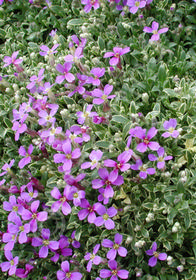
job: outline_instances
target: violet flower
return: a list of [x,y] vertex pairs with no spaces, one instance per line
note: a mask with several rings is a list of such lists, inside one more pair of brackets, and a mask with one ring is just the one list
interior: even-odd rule
[[10,173],[10,169],[13,165],[15,161],[16,160],[12,159],[9,164],[7,163],[4,164],[2,168],[4,171],[5,172],[0,173],[0,176],[2,176],[6,174],[6,173]]
[[87,79],[87,83],[93,84],[95,86],[99,86],[101,82],[100,82],[99,78],[103,76],[105,73],[105,68],[94,68],[89,72],[95,76],[96,77],[90,77]]
[[102,242],[102,246],[107,248],[111,248],[111,250],[109,250],[107,254],[107,258],[110,260],[114,260],[116,258],[117,252],[122,257],[126,257],[127,253],[127,249],[119,245],[123,242],[122,241],[123,236],[121,234],[117,233],[114,238],[115,243],[108,239],[104,239]]
[[148,168],[144,165],[143,164],[141,160],[139,158],[137,161],[136,159],[136,164],[130,166],[132,167],[129,167],[133,170],[140,170],[139,176],[141,177],[139,178],[146,179],[147,177],[147,175],[151,175],[155,174],[156,170],[153,168]]
[[157,244],[155,241],[152,245],[152,249],[146,251],[146,254],[150,256],[153,256],[149,259],[148,264],[149,266],[154,267],[157,263],[157,259],[160,260],[164,261],[165,260],[167,259],[167,254],[165,253],[160,253],[156,251],[157,249]]
[[160,147],[157,151],[158,157],[154,156],[156,155],[150,154],[148,155],[148,159],[151,161],[157,161],[155,160],[159,161],[157,163],[157,168],[160,169],[164,168],[165,166],[165,161],[170,160],[174,157],[170,156],[168,156],[164,157],[165,152],[163,147]]
[[133,14],[135,14],[138,10],[140,8],[144,8],[146,5],[146,1],[140,0],[127,0],[127,6],[129,6],[129,11]]
[[90,117],[98,116],[96,112],[91,112],[93,106],[94,105],[91,104],[87,105],[86,110],[85,108],[83,112],[80,111],[76,113],[78,117],[77,122],[80,124],[84,124],[88,119]]
[[117,65],[118,66],[119,64],[119,67],[121,62],[120,60],[120,56],[121,56],[129,52],[130,52],[130,47],[121,48],[119,47],[114,47],[113,50],[113,52],[106,52],[104,56],[104,58],[112,57],[109,62],[110,65],[113,66]]
[[9,225],[8,223],[8,228],[7,232],[3,234],[3,242],[6,243],[7,243],[4,247],[4,251],[12,251],[16,242],[17,242],[18,229],[13,227],[13,225],[11,222]]
[[37,247],[43,245],[40,249],[39,252],[39,257],[42,258],[46,258],[48,255],[48,251],[49,249],[53,250],[57,250],[59,247],[59,242],[57,241],[49,241],[50,235],[50,230],[48,229],[43,228],[42,231],[42,239],[38,237],[33,237],[32,240],[32,246]]
[[113,167],[116,173],[117,171],[117,174],[119,169],[120,171],[124,172],[130,168],[130,164],[128,163],[127,163],[130,159],[133,153],[134,152],[130,149],[126,151],[125,151],[119,155],[118,154],[117,161],[118,159],[119,163],[117,163],[114,161],[110,159],[105,160],[104,162],[104,166],[109,167]]
[[21,215],[22,214],[24,209],[23,206],[18,203],[17,202],[16,197],[13,195],[9,197],[9,202],[5,201],[3,203],[3,208],[5,211],[9,211],[10,212],[8,216],[8,220],[11,221],[17,216],[17,214]]
[[99,8],[100,6],[99,0],[81,0],[81,3],[85,5],[84,10],[84,12],[89,13],[93,6],[94,10],[95,10]]
[[27,264],[25,265],[25,269],[19,268],[16,269],[15,275],[20,278],[26,278],[31,270],[35,267],[31,266],[33,265]]
[[92,162],[84,162],[81,166],[82,169],[92,168],[90,169],[92,170],[97,167],[98,163],[98,162],[101,158],[103,154],[103,152],[99,150],[95,151],[94,149],[90,154],[89,157],[91,161]]
[[94,224],[97,226],[102,226],[104,223],[104,225],[106,228],[106,229],[110,230],[115,228],[115,224],[113,220],[109,218],[111,218],[115,216],[117,214],[117,210],[113,207],[111,207],[107,209],[102,204],[102,207],[98,208],[97,211],[98,214],[101,215],[94,220]]
[[30,231],[30,224],[28,223],[23,225],[22,221],[21,221],[20,217],[16,216],[18,217],[16,217],[12,220],[15,224],[15,225],[11,223],[8,226],[9,232],[14,233],[19,233],[18,240],[19,243],[22,244],[27,242],[27,233],[31,232]]
[[85,209],[81,209],[78,213],[78,216],[79,220],[83,220],[87,217],[88,222],[90,223],[94,223],[95,219],[96,219],[96,215],[95,212],[99,213],[97,212],[99,211],[97,210],[102,209],[102,213],[104,211],[103,207],[106,208],[100,203],[95,203],[92,207],[86,199],[83,199],[81,202],[81,203],[80,207]]
[[65,261],[61,263],[61,269],[63,270],[58,270],[57,273],[57,279],[60,280],[79,280],[81,279],[83,275],[81,273],[77,272],[71,272],[70,269],[70,265],[68,261]]
[[70,54],[65,56],[64,60],[66,61],[64,62],[69,62],[73,63],[79,61],[79,59],[80,59],[85,55],[81,54],[83,53],[83,48],[79,46],[80,47],[75,48],[77,49],[75,50],[73,55]]
[[5,67],[6,67],[12,64],[15,66],[18,72],[22,72],[23,70],[21,66],[18,65],[24,60],[20,59],[17,59],[17,58],[19,51],[17,51],[13,53],[11,57],[7,56],[5,56],[3,60],[6,63],[2,66]]
[[57,212],[62,204],[62,211],[64,215],[67,215],[71,213],[71,207],[68,202],[68,201],[73,199],[73,192],[70,186],[68,185],[66,185],[64,189],[63,196],[61,194],[57,187],[53,187],[55,188],[51,191],[51,196],[59,200],[54,203],[53,203],[51,208],[53,212]]
[[41,81],[42,81],[44,77],[43,74],[45,70],[43,67],[42,70],[41,68],[38,74],[38,76],[34,75],[31,78],[30,76],[30,80],[31,82],[25,87],[30,90],[31,93],[35,93],[37,89],[36,85],[40,86],[41,85]]
[[17,265],[18,265],[19,258],[17,255],[14,259],[12,253],[9,251],[5,251],[5,254],[4,252],[6,259],[7,257],[8,262],[4,262],[0,264],[2,271],[3,272],[8,271],[9,276],[10,275],[14,275],[15,274]]
[[76,187],[72,186],[73,194],[73,202],[74,206],[78,207],[79,206],[81,205],[81,200],[85,198],[85,193],[86,195],[85,191],[81,190],[78,190]]
[[168,28],[163,28],[159,30],[158,31],[159,24],[160,23],[158,23],[154,21],[153,20],[152,27],[152,28],[145,26],[143,30],[144,32],[149,33],[153,33],[152,37],[151,37],[150,41],[158,41],[160,38],[160,34],[165,33],[168,31]]
[[88,253],[84,256],[85,260],[88,260],[89,261],[87,265],[87,271],[90,272],[92,267],[92,264],[99,265],[101,263],[102,259],[100,256],[96,256],[97,253],[100,247],[100,244],[96,244],[93,250],[93,254],[89,253]]
[[72,249],[70,248],[68,248],[70,244],[68,241],[67,237],[66,237],[62,235],[60,238],[59,243],[59,248],[55,250],[52,249],[50,250],[56,254],[50,259],[54,262],[56,262],[60,259],[59,258],[61,255],[65,257],[70,256],[72,256]]
[[176,130],[175,129],[177,125],[177,123],[176,119],[169,119],[169,121],[165,121],[163,125],[164,129],[169,130],[161,135],[165,138],[171,137],[170,136],[174,138],[177,138],[179,136],[179,132],[180,131]]
[[15,131],[16,131],[15,136],[15,141],[18,141],[20,136],[20,134],[24,133],[27,129],[27,125],[23,123],[19,123],[18,121],[14,121],[13,124],[12,130]]
[[157,142],[151,141],[150,141],[157,133],[157,129],[155,127],[151,127],[153,128],[150,128],[146,136],[146,129],[141,130],[137,130],[135,133],[135,136],[138,138],[143,140],[144,141],[138,144],[136,150],[142,153],[143,153],[147,150],[148,146],[151,150],[155,151],[158,150],[160,146]]
[[106,279],[104,278],[112,277],[109,279],[114,280],[118,280],[118,277],[122,279],[127,279],[128,277],[129,272],[126,270],[122,270],[118,269],[117,264],[118,263],[114,260],[110,260],[108,263],[108,265],[110,269],[111,270],[106,269],[102,269],[100,272],[100,277]]
[[19,155],[23,156],[24,158],[19,161],[18,165],[20,169],[21,169],[25,166],[31,162],[31,158],[30,154],[31,155],[33,151],[33,145],[31,144],[28,149],[26,153],[26,151],[24,147],[22,145],[19,149]]
[[92,96],[94,97],[98,97],[94,99],[93,100],[93,104],[97,104],[98,105],[102,104],[108,100],[109,99],[111,99],[117,96],[115,95],[110,95],[111,91],[112,93],[113,87],[114,86],[107,84],[104,88],[104,90],[103,91],[99,89],[94,89],[92,92]]
[[81,152],[79,148],[76,148],[76,149],[72,151],[71,143],[68,141],[65,142],[62,147],[63,151],[66,154],[55,154],[54,157],[54,162],[57,163],[63,163],[63,169],[64,171],[68,171],[71,170],[73,162],[72,163],[72,159],[76,159],[80,157],[81,156]]
[[74,75],[71,73],[68,72],[70,71],[72,67],[72,63],[68,62],[67,62],[65,63],[63,64],[65,65],[57,64],[56,69],[59,72],[63,74],[64,75],[60,75],[56,77],[56,83],[60,84],[66,79],[69,83],[70,81],[70,83],[74,81],[75,79]]
[[31,218],[30,225],[30,229],[33,233],[37,231],[37,220],[41,222],[46,221],[48,213],[46,211],[42,211],[38,213],[37,210],[40,204],[40,202],[41,201],[37,200],[33,202],[32,201],[31,207],[31,211],[24,209],[22,213],[22,219],[25,220],[30,220]]
[[45,45],[40,46],[40,49],[43,51],[38,53],[41,55],[42,56],[46,56],[51,55],[55,53],[57,53],[57,51],[56,50],[59,45],[60,44],[56,44],[50,49]]
[[92,181],[92,188],[97,189],[98,189],[106,185],[104,196],[105,194],[105,197],[113,197],[114,193],[113,189],[111,185],[116,185],[118,186],[123,184],[124,182],[124,180],[122,176],[118,175],[118,173],[114,171],[112,171],[109,173],[107,169],[103,168],[100,168],[98,171],[99,176],[103,179],[96,179]]

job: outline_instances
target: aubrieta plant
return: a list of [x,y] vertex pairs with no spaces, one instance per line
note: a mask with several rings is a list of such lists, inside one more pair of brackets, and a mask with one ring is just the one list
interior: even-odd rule
[[[191,15],[196,8],[194,3],[180,2],[170,8],[173,3],[147,0],[104,0],[58,1],[54,3],[47,1],[19,1],[1,1],[0,22],[5,18],[7,34],[0,29],[0,36],[4,34],[1,59],[2,71],[0,78],[0,103],[2,126],[0,133],[2,163],[0,175],[0,191],[2,222],[0,237],[1,254],[0,259],[1,279],[42,279],[79,280],[122,279],[163,280],[194,279],[196,248],[195,219],[195,134],[196,130],[195,101],[195,85],[192,68],[196,59],[193,47],[196,37],[190,29],[195,22]],[[173,42],[173,35],[180,43],[181,30],[179,26],[182,12],[186,18],[187,28],[183,31],[186,38],[186,48]],[[15,37],[10,23],[12,15],[21,28]],[[153,33],[149,42],[145,33]],[[183,67],[188,70],[185,77]],[[11,9],[13,14],[8,15]]]

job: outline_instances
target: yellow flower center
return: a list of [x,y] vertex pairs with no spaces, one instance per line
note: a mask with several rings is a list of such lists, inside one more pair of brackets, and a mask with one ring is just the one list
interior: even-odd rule
[[33,213],[32,216],[33,219],[36,219],[37,218],[37,214],[35,213]]
[[69,273],[66,273],[66,277],[69,278],[71,277],[71,272],[67,272]]
[[12,267],[14,264],[14,260],[11,260],[10,263]]
[[72,155],[71,154],[67,154],[66,157],[66,158],[70,160],[72,157]]
[[149,144],[149,139],[148,138],[144,138],[144,142],[145,144]]
[[72,240],[74,239],[70,238],[68,239],[69,243],[72,243],[74,241]]
[[142,171],[146,172],[146,169],[143,165],[139,167],[139,170]]
[[109,217],[108,214],[104,214],[103,217],[104,220],[108,220]]
[[24,226],[20,226],[19,229],[20,231],[24,231]]
[[13,211],[17,212],[18,210],[18,206],[13,206],[12,210],[13,208]]
[[83,114],[84,118],[86,118],[90,115],[88,114],[90,113],[86,112]]
[[73,141],[76,137],[76,135],[72,134],[70,137],[71,140]]
[[33,192],[30,192],[29,195],[31,197],[33,197],[34,193],[33,195]]
[[153,30],[153,34],[155,35],[159,33],[158,32],[157,30]]
[[158,161],[161,162],[165,161],[164,160],[164,158],[162,157],[158,157]]
[[43,243],[44,246],[48,246],[49,244],[49,240],[44,240]]
[[14,242],[15,238],[16,235],[12,235],[12,239]]
[[114,244],[113,247],[116,251],[117,250],[119,249],[119,244]]
[[159,253],[155,251],[154,253],[153,251],[153,256],[157,258],[159,257]]
[[171,133],[173,133],[174,129],[175,128],[171,127],[167,130]]
[[139,7],[140,3],[139,1],[136,1],[135,4],[136,7]]
[[95,254],[90,254],[90,260],[93,260],[95,258]]
[[111,274],[112,273],[115,277],[116,276],[118,271],[116,270],[112,270]]
[[61,197],[60,200],[61,202],[65,202],[66,201],[66,197]]
[[52,128],[50,132],[51,134],[55,134],[55,128]]
[[73,197],[76,198],[78,198],[78,193],[74,193]]
[[93,165],[97,163],[97,160],[94,159],[91,163],[91,165]]
[[103,100],[107,100],[107,95],[103,94],[102,97]]

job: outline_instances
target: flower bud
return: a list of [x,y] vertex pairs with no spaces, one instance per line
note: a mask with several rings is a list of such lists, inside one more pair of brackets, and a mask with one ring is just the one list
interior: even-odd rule
[[184,266],[182,265],[181,265],[177,266],[177,268],[178,272],[182,272],[184,270]]
[[142,96],[142,98],[143,102],[148,103],[149,99],[149,97],[147,93],[143,93]]

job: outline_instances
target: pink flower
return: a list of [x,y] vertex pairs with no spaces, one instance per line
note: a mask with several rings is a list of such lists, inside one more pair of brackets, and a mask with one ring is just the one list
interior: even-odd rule
[[153,168],[148,168],[144,165],[143,164],[141,160],[139,159],[137,160],[135,165],[131,165],[131,169],[134,170],[140,170],[139,176],[141,177],[139,178],[145,179],[147,178],[147,174],[150,175],[151,175],[155,174],[156,170]]
[[94,97],[98,97],[94,99],[93,100],[93,104],[97,104],[98,105],[102,104],[108,100],[109,99],[111,99],[117,96],[115,95],[110,95],[109,97],[109,95],[112,91],[113,90],[113,86],[108,84],[104,87],[104,91],[103,91],[99,89],[94,89],[92,92],[92,96]]
[[108,267],[109,265],[110,270],[106,269],[102,269],[100,272],[100,277],[105,279],[106,278],[111,277],[110,280],[118,280],[118,277],[122,279],[127,279],[129,274],[130,273],[126,270],[122,270],[118,269],[117,264],[118,263],[114,260],[110,260],[108,263]]
[[90,154],[89,157],[91,161],[92,162],[86,162],[81,165],[81,168],[84,169],[91,168],[91,170],[92,170],[97,167],[98,163],[98,162],[101,158],[103,154],[103,152],[99,150],[95,151],[94,149]]
[[153,127],[147,132],[147,136],[146,133],[146,129],[141,130],[137,130],[135,133],[135,136],[138,138],[143,140],[144,141],[138,144],[136,149],[140,152],[143,153],[149,148],[154,151],[158,150],[160,146],[157,142],[151,141],[150,141],[157,133],[157,129],[154,127]]
[[179,132],[180,131],[176,130],[175,129],[177,125],[177,123],[176,119],[169,119],[169,121],[165,121],[163,125],[164,129],[169,130],[161,135],[165,138],[171,137],[170,136],[174,138],[177,138],[179,136]]
[[152,27],[152,28],[145,26],[143,30],[144,32],[149,33],[153,33],[152,37],[151,37],[150,41],[158,41],[160,38],[160,34],[165,33],[168,31],[168,28],[163,28],[159,30],[158,31],[159,24],[160,23],[158,23],[154,21],[153,20]]
[[9,276],[10,275],[14,275],[15,274],[17,265],[18,265],[19,258],[17,255],[14,259],[12,253],[9,251],[5,251],[5,257],[7,258],[8,262],[4,262],[0,264],[1,268],[3,272],[8,271]]
[[111,248],[111,250],[109,250],[107,254],[107,258],[110,260],[114,260],[116,258],[117,252],[121,257],[125,257],[127,254],[127,250],[123,247],[119,245],[123,242],[122,241],[123,236],[118,233],[114,236],[115,243],[108,239],[104,239],[102,242],[102,246],[107,248]]
[[106,52],[104,56],[104,58],[112,57],[109,62],[109,63],[111,66],[120,65],[121,61],[120,60],[120,56],[121,56],[129,52],[130,52],[130,47],[121,48],[119,47],[114,47],[113,50],[113,52]]
[[157,249],[157,244],[155,241],[152,245],[152,249],[146,251],[146,254],[150,256],[153,256],[149,259],[148,264],[149,266],[154,267],[157,263],[157,259],[162,260],[166,260],[167,258],[167,254],[165,253],[160,253],[156,251]]
[[89,13],[93,6],[94,10],[95,10],[99,8],[100,6],[99,0],[81,0],[81,3],[85,5],[84,10],[86,13]]
[[30,154],[31,155],[33,151],[33,146],[32,143],[29,147],[27,153],[24,147],[22,145],[19,149],[19,154],[24,157],[24,158],[19,161],[18,165],[21,170],[23,167],[31,162],[31,158]]
[[117,210],[113,207],[111,207],[107,209],[102,204],[102,207],[98,208],[97,211],[97,213],[102,216],[100,216],[95,219],[94,224],[97,226],[102,226],[104,224],[106,228],[106,229],[110,230],[115,228],[115,224],[113,220],[111,218],[115,216],[117,214]]
[[60,280],[81,280],[82,276],[82,274],[78,272],[71,272],[70,269],[70,265],[68,261],[65,261],[61,263],[61,269],[63,270],[58,270],[57,273],[57,279]]
[[98,265],[100,264],[102,260],[100,256],[96,256],[96,254],[98,251],[100,247],[100,244],[96,244],[93,250],[93,254],[89,253],[88,253],[84,256],[85,260],[89,260],[88,264],[87,265],[87,271],[90,272],[92,267],[92,264]]
[[56,83],[61,84],[64,80],[65,78],[68,82],[72,83],[75,79],[74,75],[71,73],[68,72],[70,71],[72,67],[72,63],[68,62],[67,62],[65,63],[63,64],[65,65],[57,64],[56,69],[58,71],[64,75],[57,76],[56,79]]
[[140,0],[128,0],[127,2],[127,6],[131,7],[129,9],[132,14],[135,14],[138,10],[140,8],[144,8],[146,5],[146,1]]
[[160,169],[164,168],[165,166],[165,161],[170,160],[174,157],[170,156],[168,156],[164,157],[165,152],[163,147],[160,147],[157,151],[158,157],[154,156],[156,155],[150,154],[148,155],[148,159],[151,161],[155,161],[155,160],[159,161],[157,163],[157,168]]

